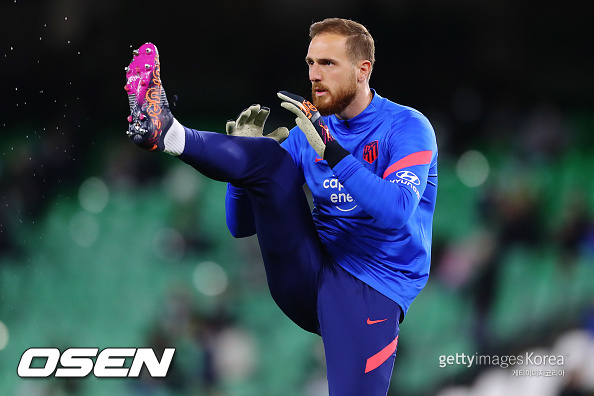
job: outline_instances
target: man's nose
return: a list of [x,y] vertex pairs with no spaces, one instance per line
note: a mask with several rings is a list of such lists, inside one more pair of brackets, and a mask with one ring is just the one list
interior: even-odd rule
[[322,77],[318,65],[314,64],[310,66],[309,71],[309,77],[310,81],[314,82],[315,81],[321,81]]

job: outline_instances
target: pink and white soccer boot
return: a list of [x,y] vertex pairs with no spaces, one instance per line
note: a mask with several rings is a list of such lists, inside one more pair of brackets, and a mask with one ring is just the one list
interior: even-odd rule
[[164,137],[173,122],[174,118],[170,110],[169,105],[160,77],[160,65],[158,52],[156,46],[151,43],[145,43],[137,50],[133,50],[133,59],[126,69],[126,81],[125,90],[127,91],[131,115],[127,118],[129,124],[127,133],[132,142],[143,149],[150,151],[164,151]]

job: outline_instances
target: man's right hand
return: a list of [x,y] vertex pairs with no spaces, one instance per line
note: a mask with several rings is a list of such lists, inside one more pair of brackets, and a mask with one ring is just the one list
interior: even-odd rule
[[252,106],[241,112],[236,121],[231,120],[227,121],[226,128],[227,135],[235,136],[254,137],[268,137],[273,139],[280,143],[286,139],[289,134],[289,130],[283,126],[279,128],[267,135],[263,135],[264,125],[270,111],[270,110],[257,104]]
[[328,165],[332,168],[345,157],[349,154],[331,134],[327,125],[316,107],[311,103],[302,97],[285,91],[281,91],[276,94],[282,101],[281,106],[296,115],[295,123],[304,134],[310,145],[320,157],[327,161]]

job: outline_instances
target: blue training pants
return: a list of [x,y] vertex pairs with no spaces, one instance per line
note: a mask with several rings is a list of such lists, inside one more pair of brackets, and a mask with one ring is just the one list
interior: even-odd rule
[[330,396],[385,396],[388,390],[397,347],[400,320],[402,313],[399,305],[359,280],[343,269],[328,255],[318,236],[304,191],[298,169],[290,154],[271,138],[237,137],[185,128],[186,142],[181,159],[209,178],[244,188],[251,201],[256,229],[271,295],[279,307],[291,320],[304,329],[322,336],[325,350]]

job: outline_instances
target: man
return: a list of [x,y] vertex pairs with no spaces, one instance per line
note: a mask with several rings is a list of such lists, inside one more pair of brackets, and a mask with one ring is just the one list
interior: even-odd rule
[[[176,156],[210,178],[229,182],[226,200],[227,225],[236,238],[257,234],[272,297],[287,316],[304,329],[322,336],[325,349],[330,395],[387,395],[398,341],[399,325],[413,300],[427,282],[430,261],[431,229],[437,189],[437,147],[433,130],[427,119],[419,112],[384,99],[368,85],[375,58],[374,41],[365,27],[351,20],[330,18],[310,26],[311,40],[306,58],[312,89],[313,104],[296,95],[280,91],[281,106],[295,114],[297,126],[288,134],[284,127],[263,138],[262,133],[268,110],[256,105],[241,113],[238,119],[227,123],[227,135],[184,128],[171,114],[160,79],[159,60],[154,46],[147,43],[140,48],[127,70],[127,86],[131,110],[128,133],[133,143],[148,150],[163,151]],[[315,206],[311,214],[302,187],[306,182],[311,190]]]

